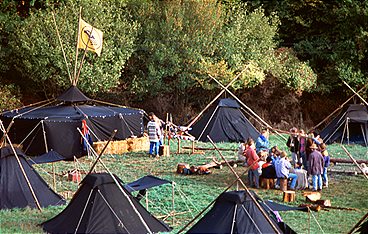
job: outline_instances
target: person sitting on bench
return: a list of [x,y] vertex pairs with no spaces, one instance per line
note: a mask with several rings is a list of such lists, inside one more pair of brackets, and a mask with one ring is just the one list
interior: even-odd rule
[[297,179],[297,175],[293,173],[290,173],[289,171],[292,167],[287,157],[287,155],[285,151],[282,151],[280,157],[280,158],[276,163],[275,167],[278,180],[281,179],[291,179],[290,189],[293,190],[295,190],[296,183]]
[[266,159],[266,164],[265,162],[262,166],[262,172],[261,176],[262,178],[271,179],[275,179],[277,178],[276,173],[275,167],[272,163],[272,159],[271,156],[268,156]]

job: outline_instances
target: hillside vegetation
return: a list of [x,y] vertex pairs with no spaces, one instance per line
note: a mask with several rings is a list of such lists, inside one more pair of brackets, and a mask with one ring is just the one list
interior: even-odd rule
[[[83,19],[105,33],[101,57],[88,51],[81,70],[78,86],[90,97],[154,111],[160,116],[172,112],[175,122],[182,123],[187,117],[199,112],[222,89],[210,76],[214,77],[226,86],[237,74],[239,78],[229,88],[265,119],[279,126],[298,124],[301,119],[310,127],[329,113],[353,93],[341,81],[345,81],[357,90],[367,83],[368,9],[366,1],[243,1],[239,0],[231,1],[182,1],[80,0],[76,1],[58,0],[43,1],[39,0],[26,1],[4,0],[0,2],[0,60],[0,91],[6,98],[0,100],[0,108],[8,109],[57,96],[70,85],[70,77],[74,75],[75,64],[79,67],[84,53],[80,50],[78,63],[75,63],[75,49],[79,12],[81,6]],[[64,58],[56,29],[58,29],[65,53]],[[361,95],[366,98],[366,90]],[[53,19],[52,12],[55,16],[56,24]]]

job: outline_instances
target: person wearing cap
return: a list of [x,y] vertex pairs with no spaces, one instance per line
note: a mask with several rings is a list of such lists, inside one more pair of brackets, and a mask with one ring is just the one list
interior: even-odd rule
[[310,146],[311,152],[309,156],[309,165],[308,170],[309,168],[309,174],[313,176],[312,177],[313,191],[322,190],[322,177],[324,165],[324,159],[321,153],[317,150],[318,146],[314,143]]
[[291,153],[292,164],[295,168],[297,162],[300,160],[298,160],[299,148],[299,144],[298,133],[297,135],[298,129],[294,127],[290,129],[291,134],[288,139],[286,144],[289,149]]
[[295,190],[295,188],[297,180],[297,175],[293,173],[290,173],[290,170],[292,167],[287,157],[287,155],[285,151],[282,151],[280,155],[280,159],[276,161],[275,167],[276,173],[278,179],[291,179],[290,188],[291,190]]

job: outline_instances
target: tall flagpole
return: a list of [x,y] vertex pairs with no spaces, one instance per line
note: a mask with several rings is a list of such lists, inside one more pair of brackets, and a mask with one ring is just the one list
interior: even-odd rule
[[55,18],[53,11],[50,13],[52,13],[53,19],[55,26],[57,34],[60,44],[63,54],[64,59],[70,81],[72,84],[72,79],[71,74],[70,72],[68,63],[66,57],[63,45],[62,43],[60,34],[58,28]]
[[88,43],[90,42],[91,38],[94,28],[92,25],[91,35],[88,38],[88,40],[85,47],[82,59],[81,60],[77,75],[76,76],[74,81],[76,86],[77,83],[79,78],[79,77],[84,61],[85,57],[88,47]]
[[81,17],[82,7],[80,7],[79,17],[78,24],[78,31],[76,47],[76,54],[75,61],[74,72],[74,76],[72,84],[74,86],[76,86],[77,68],[77,64],[78,54],[78,46],[80,38],[80,29],[79,24],[80,26]]

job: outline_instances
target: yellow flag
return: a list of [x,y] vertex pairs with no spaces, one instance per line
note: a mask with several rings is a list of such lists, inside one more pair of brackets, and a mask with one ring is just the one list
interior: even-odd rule
[[102,48],[103,38],[103,32],[93,27],[89,24],[84,21],[84,20],[80,19],[79,26],[78,47],[79,48],[84,49],[88,48],[87,49],[94,52],[99,56],[100,56]]

